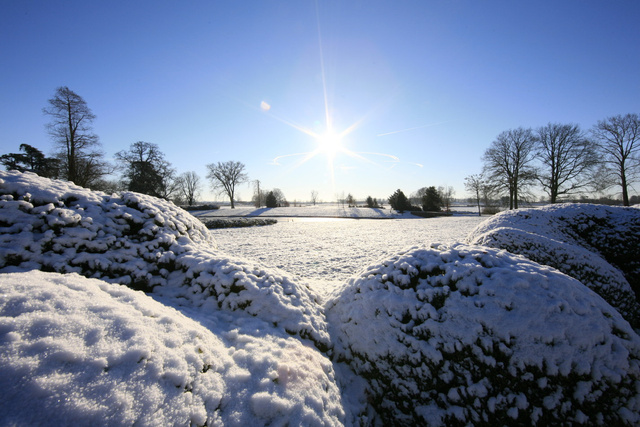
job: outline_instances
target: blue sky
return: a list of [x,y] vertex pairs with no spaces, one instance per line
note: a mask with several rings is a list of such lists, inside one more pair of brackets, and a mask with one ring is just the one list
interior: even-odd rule
[[[628,0],[606,1],[275,1],[24,1],[0,1],[0,154],[17,151],[20,143],[30,144],[49,154],[54,147],[44,128],[49,119],[41,111],[58,86],[67,86],[83,97],[97,116],[94,126],[108,158],[139,140],[157,144],[178,172],[195,171],[205,180],[206,164],[230,160],[242,161],[251,179],[259,179],[263,188],[280,188],[289,200],[308,200],[314,188],[322,201],[332,201],[340,193],[386,198],[398,187],[408,194],[424,186],[453,185],[457,197],[466,197],[464,177],[480,172],[482,154],[500,132],[517,126],[536,127],[552,122],[577,123],[586,129],[610,115],[640,112],[640,2]],[[327,130],[327,116],[336,135],[350,129],[340,140],[342,151],[319,150],[320,138]],[[251,198],[252,188],[244,184],[239,191],[243,201]],[[207,183],[204,199],[213,199]]]

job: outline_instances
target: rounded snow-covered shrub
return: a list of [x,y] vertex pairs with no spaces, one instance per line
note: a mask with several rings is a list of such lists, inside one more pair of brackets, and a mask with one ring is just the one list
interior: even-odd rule
[[216,246],[210,232],[200,221],[170,202],[142,194],[127,192],[111,195],[86,189],[68,182],[46,179],[30,173],[8,172],[1,171],[0,176],[0,229],[1,235],[0,268],[15,267],[17,271],[36,268],[65,273],[75,272],[87,276],[118,278],[120,282],[135,288],[150,290],[156,282],[150,276],[161,276],[161,269],[171,267],[176,255],[183,253],[188,245]]
[[320,349],[329,349],[329,338],[318,297],[304,284],[297,283],[277,270],[269,270],[258,264],[225,256],[217,250],[208,229],[196,218],[169,202],[142,194],[127,192],[111,195],[86,189],[70,183],[43,178],[34,174],[2,171],[0,175],[0,272],[16,272],[32,270],[72,273],[126,285],[132,288],[170,297],[186,305],[218,310],[241,311],[260,318],[294,335],[313,340]]
[[553,269],[498,249],[458,244],[450,246],[434,244],[429,248],[413,248],[366,269],[333,295],[326,305],[327,318],[334,341],[335,360],[347,363],[368,381],[370,398],[377,411],[387,423],[405,425],[546,425],[577,424],[638,425],[640,408],[640,338],[618,312],[599,296],[577,281]]
[[640,329],[640,256],[640,209],[586,204],[563,204],[534,209],[525,209],[503,212],[481,223],[467,238],[468,243],[504,249],[512,253],[523,255],[536,262],[553,267],[578,280],[596,292],[619,311],[636,329]]
[[139,292],[122,286],[71,274],[33,272],[0,274],[0,425],[138,425],[149,426],[172,425],[304,425],[327,426],[340,425],[344,415],[330,360],[316,349],[282,333],[273,335],[267,331],[255,332],[261,320],[253,318],[241,318],[238,324],[223,316],[232,316],[224,311],[195,321]]

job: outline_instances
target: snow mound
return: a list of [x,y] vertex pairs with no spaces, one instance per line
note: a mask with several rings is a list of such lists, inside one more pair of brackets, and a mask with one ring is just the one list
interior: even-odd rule
[[0,425],[283,425],[289,422],[296,425],[340,425],[343,413],[331,363],[327,357],[296,339],[263,333],[255,337],[241,331],[251,327],[208,317],[209,329],[143,294],[121,286],[72,274],[34,272],[0,274],[0,388],[3,396],[0,400]]
[[555,270],[501,250],[477,246],[433,244],[430,248],[412,248],[365,270],[332,296],[325,307],[332,334],[336,361],[347,363],[368,381],[371,401],[386,423],[397,425],[483,425],[580,424],[638,425],[640,408],[640,338],[615,309],[581,283]]
[[534,209],[523,209],[501,213],[485,221],[469,234],[467,242],[506,250],[512,253],[523,255],[536,262],[553,267],[577,279],[600,295],[620,312],[636,329],[640,329],[640,257],[640,209],[584,204],[563,204]]
[[204,225],[188,213],[169,202],[141,194],[128,192],[111,195],[82,188],[67,182],[46,179],[30,173],[0,172],[0,272],[16,272],[34,270],[81,274],[86,277],[98,278],[174,299],[174,303],[211,310],[240,311],[258,317],[291,334],[313,340],[320,349],[330,348],[329,338],[318,296],[305,284],[298,284],[276,270],[269,270],[260,265],[225,256],[216,249],[214,240]]

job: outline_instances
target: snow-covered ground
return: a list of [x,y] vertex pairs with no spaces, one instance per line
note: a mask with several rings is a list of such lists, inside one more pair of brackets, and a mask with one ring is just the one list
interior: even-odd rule
[[[640,211],[592,206],[543,208],[533,214],[503,213],[485,222],[475,216],[424,219],[330,220],[281,221],[277,225],[210,232],[193,216],[167,202],[136,193],[104,194],[29,174],[0,172],[0,388],[0,425],[74,424],[203,425],[373,425],[528,424],[640,425],[640,336],[606,299],[636,284],[640,269],[635,254],[640,235]],[[599,265],[619,272],[617,281],[591,283],[608,289],[604,299],[576,278],[581,259],[592,259],[585,251],[600,254]],[[549,253],[569,257],[567,274],[535,261],[536,256]],[[527,250],[526,257],[506,252],[501,244]],[[492,243],[495,248],[464,241],[466,235]],[[572,250],[546,249],[571,242]]]
[[316,205],[307,205],[294,207],[260,208],[249,206],[240,205],[232,209],[228,206],[221,206],[220,209],[204,211],[192,211],[194,216],[203,218],[210,217],[288,217],[292,218],[299,217],[369,218],[400,218],[404,217],[408,218],[413,216],[407,212],[400,214],[387,208],[383,209],[359,208],[351,208],[337,204],[318,204]]
[[[409,212],[400,213],[393,210],[387,205],[382,208],[350,207],[335,203],[324,203],[315,205],[303,205],[294,207],[262,208],[256,208],[252,206],[240,205],[232,209],[226,204],[215,210],[192,211],[193,215],[200,218],[223,217],[262,217],[305,218],[349,218],[372,219],[416,219],[417,217]],[[456,206],[451,209],[454,215],[477,215],[477,209],[473,207],[461,206]]]
[[378,261],[408,247],[428,244],[432,242],[452,243],[463,240],[486,217],[470,216],[449,217],[377,220],[359,219],[331,220],[296,218],[292,220],[278,220],[277,224],[268,226],[210,230],[220,249],[226,253],[259,261],[296,275],[311,283],[313,288],[325,294],[346,283],[352,275]]

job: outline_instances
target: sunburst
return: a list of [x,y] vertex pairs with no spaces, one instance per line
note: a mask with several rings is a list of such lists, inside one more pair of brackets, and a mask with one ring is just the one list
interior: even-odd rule
[[[335,181],[334,166],[336,158],[340,155],[345,155],[370,164],[378,164],[366,156],[383,157],[386,162],[392,163],[391,168],[400,162],[399,158],[390,154],[374,152],[355,152],[348,149],[345,145],[346,137],[359,127],[367,116],[366,115],[341,131],[337,132],[333,127],[333,121],[327,93],[327,89],[321,32],[318,5],[316,1],[316,11],[321,80],[324,99],[324,129],[322,133],[315,132],[308,127],[302,126],[274,114],[270,105],[263,101],[260,108],[271,117],[311,137],[316,141],[317,145],[313,151],[281,155],[274,158],[271,163],[278,166],[281,159],[298,157],[300,159],[292,165],[296,169],[317,156],[322,155],[326,157],[332,184],[335,188]],[[422,167],[419,163],[415,165]]]

